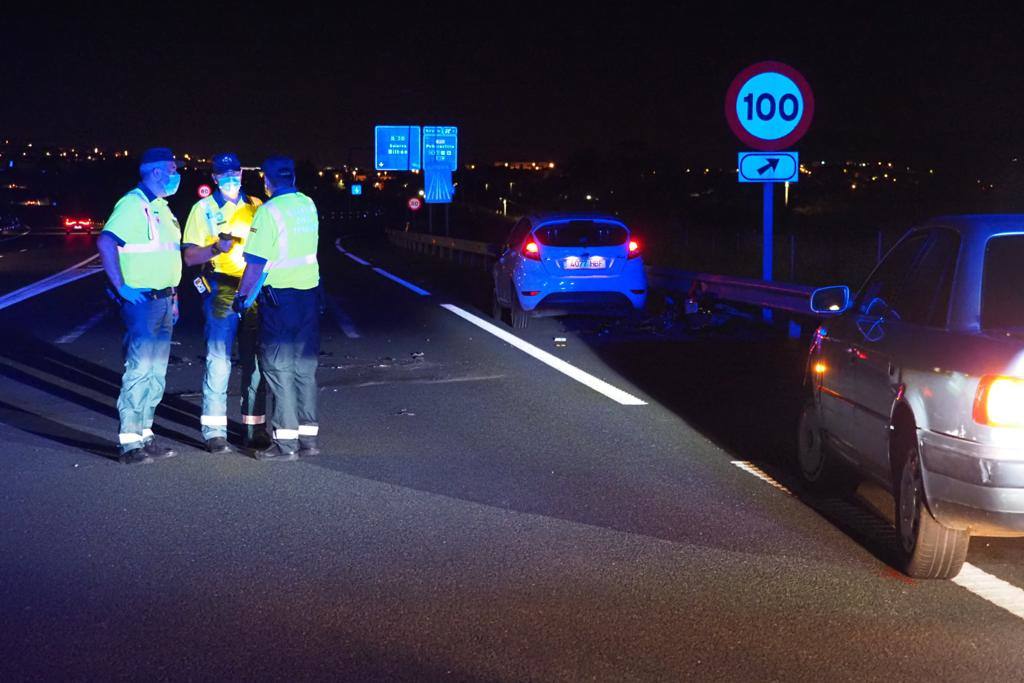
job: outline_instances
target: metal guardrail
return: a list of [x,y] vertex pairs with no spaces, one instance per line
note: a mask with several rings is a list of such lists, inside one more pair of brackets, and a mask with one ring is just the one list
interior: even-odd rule
[[[813,287],[796,284],[769,282],[748,278],[716,274],[692,272],[649,265],[646,269],[649,284],[652,288],[687,294],[693,293],[701,297],[766,308],[807,316],[814,315],[809,308],[809,300]],[[430,253],[462,262],[464,254],[482,260],[484,267],[499,256],[501,246],[491,243],[393,230],[387,230],[388,239],[397,246],[414,250],[423,253]]]

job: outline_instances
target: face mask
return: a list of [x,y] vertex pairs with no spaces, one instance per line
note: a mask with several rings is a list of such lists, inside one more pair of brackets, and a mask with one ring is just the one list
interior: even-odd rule
[[226,197],[233,200],[239,196],[241,187],[241,182],[240,178],[227,176],[219,179],[218,184],[221,193]]
[[181,178],[180,174],[176,172],[168,177],[165,187],[166,196],[170,196],[176,193],[180,185]]

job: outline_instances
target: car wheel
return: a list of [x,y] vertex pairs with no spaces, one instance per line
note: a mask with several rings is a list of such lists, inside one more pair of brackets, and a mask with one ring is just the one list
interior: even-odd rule
[[523,309],[516,294],[514,289],[510,289],[511,306],[510,309],[511,320],[513,329],[523,329],[527,328],[529,321],[529,313]]
[[806,401],[800,415],[797,438],[797,463],[800,476],[809,487],[818,492],[835,492],[852,487],[853,481],[848,470],[824,444],[820,414],[815,401],[812,397]]
[[492,317],[499,322],[504,322],[505,318],[504,313],[505,309],[499,301],[496,289],[492,291],[491,299],[492,305]]
[[955,577],[960,571],[965,560],[970,538],[968,532],[947,527],[933,517],[926,504],[918,450],[916,445],[911,445],[905,455],[896,494],[896,523],[903,556],[903,570],[908,576],[925,579],[947,579]]

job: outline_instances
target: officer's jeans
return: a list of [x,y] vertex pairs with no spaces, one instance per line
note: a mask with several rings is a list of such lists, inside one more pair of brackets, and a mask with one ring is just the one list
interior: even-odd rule
[[152,300],[148,299],[136,304],[123,303],[121,311],[125,327],[123,345],[125,361],[125,370],[117,403],[120,421],[119,438],[121,452],[125,453],[140,447],[153,438],[152,426],[156,409],[163,396],[172,335],[172,297]]
[[241,369],[241,412],[247,438],[252,438],[256,430],[262,429],[266,421],[266,402],[265,391],[257,361],[257,353],[259,326],[259,313],[256,306],[249,309],[241,319],[231,308],[238,286],[211,278],[209,280],[210,292],[204,300],[205,333],[207,350],[201,423],[203,439],[227,437],[227,393],[231,370],[231,354],[236,335],[238,339],[239,362]]
[[315,375],[318,366],[320,340],[317,290],[274,289],[278,305],[274,305],[264,294],[261,298],[260,366],[273,399],[272,420],[274,442],[286,450],[316,446],[318,432],[317,411],[318,390]]

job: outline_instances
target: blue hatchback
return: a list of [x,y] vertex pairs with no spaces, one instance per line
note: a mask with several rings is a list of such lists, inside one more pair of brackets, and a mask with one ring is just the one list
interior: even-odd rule
[[642,309],[646,303],[647,285],[639,241],[625,223],[612,216],[589,214],[559,214],[523,217],[514,226],[493,269],[493,315],[500,320],[506,308],[510,311],[512,326],[519,329],[525,328],[530,317],[571,314],[624,315]]

